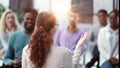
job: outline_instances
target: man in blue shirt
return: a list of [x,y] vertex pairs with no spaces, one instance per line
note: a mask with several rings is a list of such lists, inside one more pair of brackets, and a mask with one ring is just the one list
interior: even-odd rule
[[26,46],[28,44],[30,37],[31,33],[32,34],[35,24],[35,20],[37,15],[37,11],[33,9],[32,10],[30,9],[31,10],[26,10],[25,14],[24,15],[23,21],[24,25],[24,29],[22,30],[20,30],[14,33],[13,34],[10,39],[9,42],[8,48],[5,54],[3,62],[3,68],[21,68],[21,59],[22,51],[25,45]]

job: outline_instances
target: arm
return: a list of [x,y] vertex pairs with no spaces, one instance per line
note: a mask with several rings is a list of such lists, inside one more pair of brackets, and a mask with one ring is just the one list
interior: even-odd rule
[[108,60],[109,60],[110,56],[106,51],[105,47],[103,46],[106,46],[104,40],[105,40],[104,35],[105,35],[103,30],[102,29],[99,31],[97,43],[98,43],[98,50],[99,50],[101,55],[104,55],[102,57]]
[[4,38],[3,39],[0,35],[0,56],[3,56],[5,51],[7,49],[7,45],[6,47],[7,43]]
[[27,68],[26,56],[29,56],[27,55],[26,54],[26,46],[23,50],[22,55],[22,68]]
[[84,35],[82,35],[76,46],[73,57],[73,63],[74,65],[79,64],[80,58],[82,52],[82,48],[84,43],[88,36],[88,33],[86,32],[85,31]]
[[0,57],[2,57],[3,56],[5,51],[3,50],[5,49],[0,49]]
[[1,38],[0,40],[0,50],[3,49],[3,46],[1,42]]
[[1,42],[1,38],[0,41],[0,58],[3,56],[4,52],[3,46]]
[[116,47],[114,51],[114,55],[117,60],[119,60],[119,37],[118,39],[119,35],[116,35],[116,40],[115,38],[117,46]]
[[6,50],[3,62],[5,65],[12,65],[12,62],[14,58],[14,51],[13,46],[15,41],[14,36],[15,35],[12,35],[9,41],[9,43],[7,51]]
[[[8,39],[4,38],[3,35],[4,34],[0,32],[0,38],[1,44],[3,48],[3,50],[7,50],[8,44],[7,40],[9,39],[7,38]],[[7,36],[6,34],[5,36]]]

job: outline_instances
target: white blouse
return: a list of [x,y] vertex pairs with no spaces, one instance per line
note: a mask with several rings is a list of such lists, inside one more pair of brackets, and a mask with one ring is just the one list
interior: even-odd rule
[[[51,49],[50,53],[49,53],[45,63],[42,68],[73,68],[72,59],[72,55],[69,49],[66,48],[53,45],[52,44]],[[28,49],[28,45],[24,47],[22,55],[22,68],[35,68],[33,64],[31,62],[29,58],[30,54],[29,50]]]
[[[78,68],[79,60],[80,62],[80,57],[82,53],[82,49],[84,42],[83,42],[80,40],[79,40],[75,48],[75,50],[73,56],[72,55],[71,51],[68,49],[64,47],[61,47],[54,45],[51,46],[51,51],[49,53],[47,59],[46,57],[46,61],[42,68]],[[31,62],[29,58],[30,54],[29,50],[28,49],[28,45],[24,47],[22,55],[22,68],[35,68],[33,64]]]
[[12,31],[8,31],[7,28],[4,34],[1,30],[0,33],[0,46],[1,48],[0,49],[4,48],[2,49],[6,50],[8,46],[8,43],[9,39],[13,32],[13,29]]

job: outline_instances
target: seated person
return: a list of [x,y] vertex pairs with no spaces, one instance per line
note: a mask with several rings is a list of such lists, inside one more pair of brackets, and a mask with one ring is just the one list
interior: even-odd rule
[[117,18],[118,20],[118,15],[119,15],[117,11],[115,10],[114,9],[111,13],[110,11],[109,18],[110,23],[105,27],[101,29],[100,29],[98,37],[98,47],[100,54],[100,64],[101,68],[119,68],[119,64],[118,66],[119,62],[119,58],[118,60],[119,56],[118,58],[119,54],[118,48],[119,46],[119,42],[118,41],[119,35],[118,31],[119,33],[118,29],[119,25],[118,27],[118,22]]
[[24,15],[24,21],[23,19],[24,25],[24,30],[20,30],[14,33],[13,34],[10,39],[9,41],[8,48],[5,54],[3,62],[3,68],[21,68],[21,57],[23,48],[28,44],[30,36],[31,36],[31,34],[33,31],[35,24],[35,20],[37,15],[37,11],[35,10],[29,9],[31,10],[27,10]]

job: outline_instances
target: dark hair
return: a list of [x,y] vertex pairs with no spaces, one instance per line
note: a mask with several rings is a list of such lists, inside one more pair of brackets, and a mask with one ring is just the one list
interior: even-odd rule
[[30,9],[26,8],[26,10],[25,8],[23,12],[25,13],[23,14],[27,13],[31,13],[36,16],[38,15],[38,11],[35,9]]
[[105,13],[108,17],[108,14],[106,10],[104,9],[102,9],[98,11],[97,15],[102,12]]
[[53,43],[53,38],[51,36],[50,32],[53,27],[54,27],[56,20],[52,13],[47,12],[44,12],[40,13],[37,17],[35,27],[35,28],[32,35],[30,40],[28,49],[30,50],[30,56],[29,57],[32,63],[34,64],[35,68],[42,68],[43,64],[44,66],[45,60],[46,58],[51,46]]
[[119,11],[116,9],[115,9],[109,13],[109,17],[111,14],[111,13],[115,13],[118,17],[119,15]]

